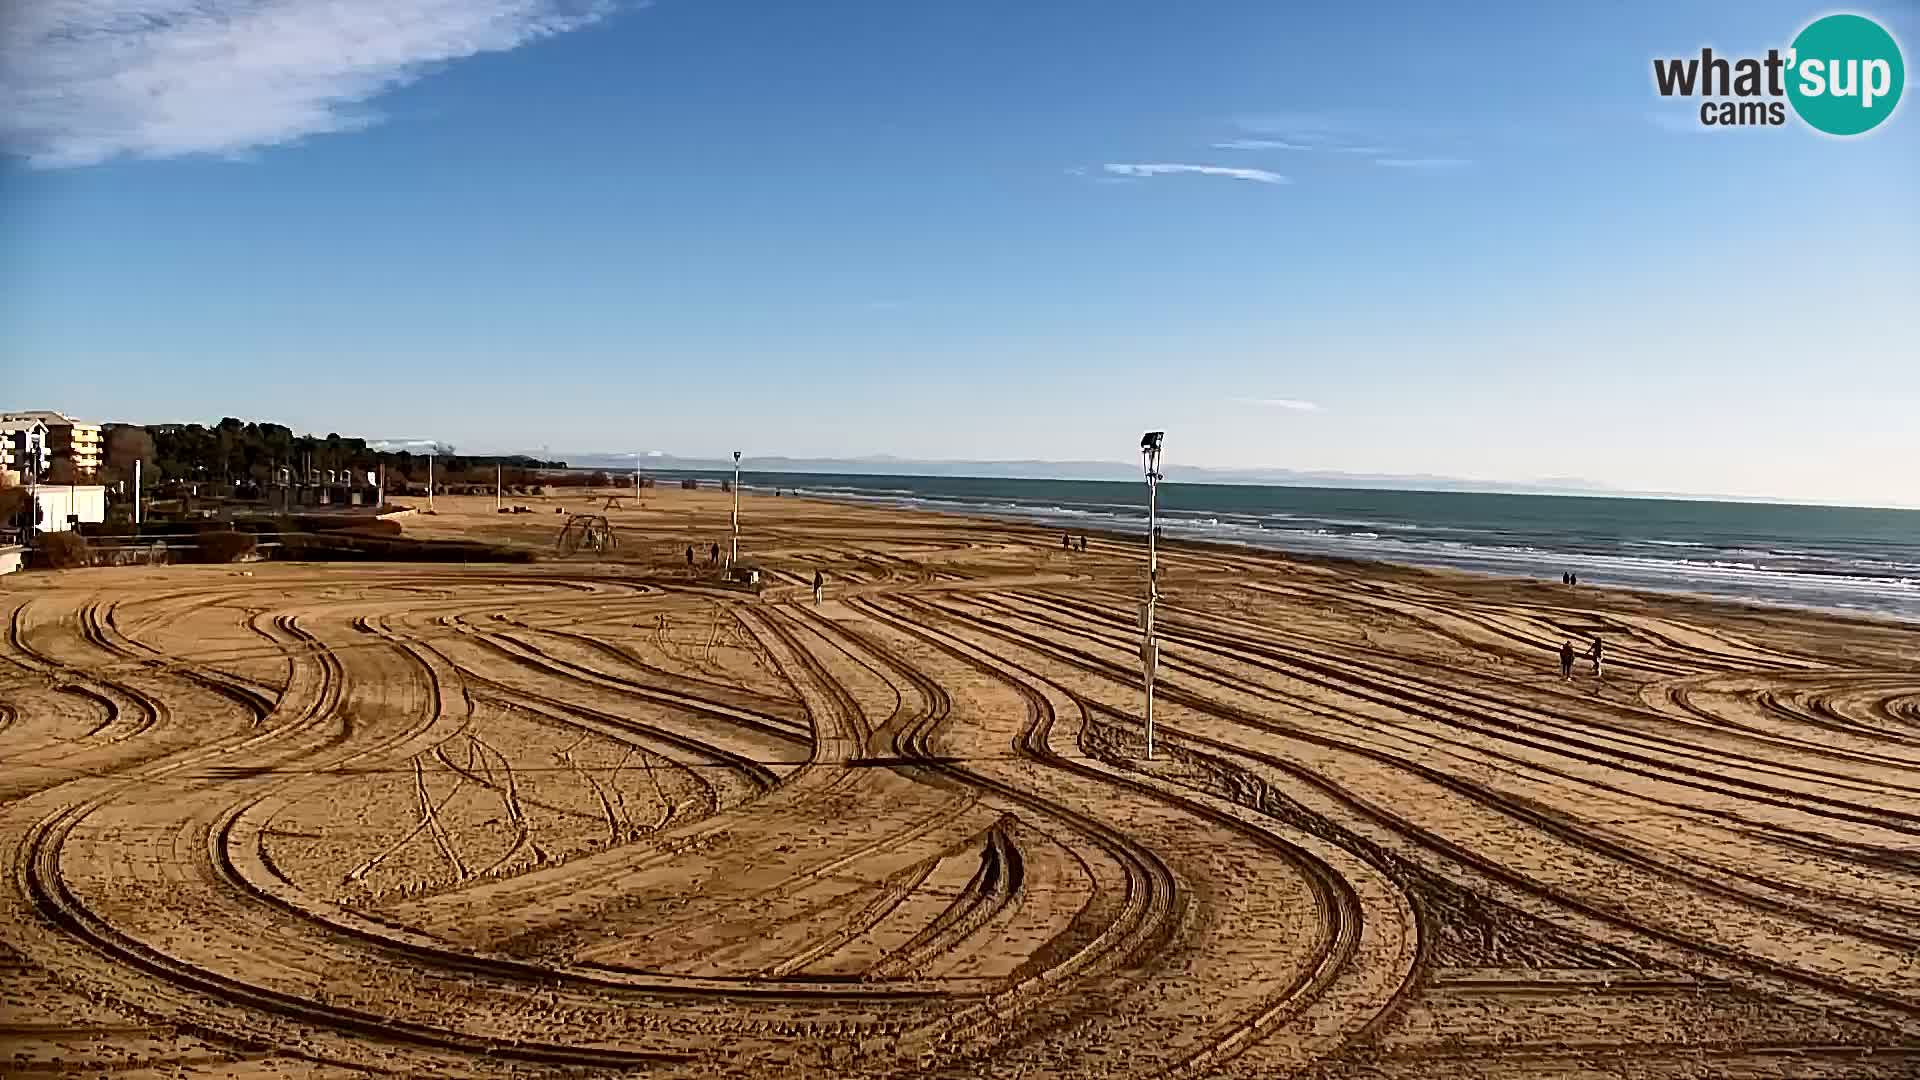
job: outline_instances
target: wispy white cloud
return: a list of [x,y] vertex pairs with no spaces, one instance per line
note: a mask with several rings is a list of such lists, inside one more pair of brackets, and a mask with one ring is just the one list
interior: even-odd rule
[[[1287,144],[1288,148],[1372,158],[1389,167],[1437,169],[1471,164],[1463,158],[1415,155],[1419,149],[1458,144],[1460,134],[1436,127],[1431,118],[1419,118],[1394,110],[1336,109],[1332,110],[1298,110],[1242,114],[1231,119],[1236,126],[1254,137],[1233,141],[1254,144],[1271,141]],[[1223,148],[1231,144],[1216,143]]]
[[1320,405],[1310,401],[1295,399],[1252,397],[1234,397],[1233,402],[1240,404],[1305,412],[1318,412],[1323,410]]
[[1223,177],[1269,184],[1290,184],[1288,177],[1263,169],[1230,167],[1210,165],[1167,163],[1132,164],[1126,163],[1108,163],[1103,166],[1107,172],[1122,176],[1141,178],[1165,175],[1188,174]]
[[1463,168],[1472,164],[1471,160],[1455,157],[1422,157],[1420,158],[1381,158],[1376,161],[1378,165],[1395,168],[1426,171],[1442,171]]
[[1286,138],[1307,141],[1331,137],[1344,132],[1365,127],[1373,117],[1371,113],[1352,110],[1281,110],[1256,113],[1244,113],[1234,118],[1234,123],[1244,130],[1261,135],[1281,135]]
[[1314,148],[1304,142],[1293,142],[1275,139],[1239,138],[1213,143],[1212,147],[1216,149],[1247,151],[1273,150],[1306,151]]
[[40,167],[78,167],[123,156],[161,158],[200,153],[232,156],[312,135],[357,130],[378,121],[366,103],[453,60],[509,49],[599,22],[615,9],[615,0],[210,0],[0,0],[0,148]]

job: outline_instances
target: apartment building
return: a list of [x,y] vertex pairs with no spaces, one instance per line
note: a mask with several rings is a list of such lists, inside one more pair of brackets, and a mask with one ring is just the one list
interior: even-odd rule
[[83,477],[94,476],[102,468],[104,447],[101,425],[72,418],[56,411],[44,410],[26,410],[0,414],[0,423],[37,421],[44,426],[49,466],[65,462],[70,463],[75,471]]
[[33,478],[29,475],[34,461],[43,460],[46,443],[46,427],[38,420],[10,420],[0,420],[0,474],[4,474],[10,483],[29,483]]

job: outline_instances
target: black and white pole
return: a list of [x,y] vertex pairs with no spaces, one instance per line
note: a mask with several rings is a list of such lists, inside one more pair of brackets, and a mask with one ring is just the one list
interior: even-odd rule
[[728,566],[736,565],[738,558],[740,477],[740,469],[741,451],[735,450],[732,454],[734,465],[734,472],[732,488],[733,498],[731,551]]
[[1145,696],[1145,757],[1151,761],[1155,754],[1154,729],[1154,686],[1158,655],[1155,633],[1155,607],[1158,597],[1157,546],[1157,484],[1163,477],[1158,471],[1164,432],[1148,432],[1142,437],[1141,448],[1143,470],[1149,493],[1149,565],[1147,599],[1142,609],[1141,623],[1143,634],[1141,650]]

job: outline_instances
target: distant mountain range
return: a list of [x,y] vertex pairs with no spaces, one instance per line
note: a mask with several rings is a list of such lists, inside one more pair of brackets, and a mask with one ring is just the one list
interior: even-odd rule
[[[758,473],[814,473],[893,476],[911,475],[998,478],[1128,481],[1141,479],[1137,464],[1095,461],[1053,461],[1031,460],[989,461],[920,460],[878,455],[852,458],[753,457],[742,461],[744,471]],[[1527,482],[1491,482],[1428,474],[1380,474],[1257,468],[1231,469],[1162,464],[1167,480],[1187,483],[1254,484],[1338,488],[1574,495],[1624,495],[1629,493],[1584,479],[1559,477]],[[730,459],[693,458],[659,453],[638,458],[643,471],[729,471],[734,466]],[[613,471],[634,469],[637,460],[633,454],[573,453],[561,455],[574,467]]]

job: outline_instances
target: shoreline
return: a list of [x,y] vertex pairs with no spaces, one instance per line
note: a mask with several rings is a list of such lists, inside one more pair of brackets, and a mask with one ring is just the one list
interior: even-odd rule
[[[1748,614],[1780,613],[1813,614],[1871,625],[1920,628],[1920,611],[1913,614],[1856,606],[1778,599],[1731,591],[1723,592],[1603,580],[1590,580],[1588,571],[1575,571],[1583,577],[1576,590],[1605,589],[1609,595],[1635,596],[1644,600],[1684,601],[1713,610],[1721,607]],[[1163,550],[1182,548],[1265,554],[1309,565],[1340,565],[1444,576],[1458,575],[1461,580],[1531,585],[1551,589],[1569,588],[1550,579],[1517,572],[1335,553],[1302,551],[1279,545],[1221,538],[1198,538],[1170,533],[1162,521],[1160,543]],[[774,496],[766,489],[742,484],[743,495],[812,501],[835,507],[868,508],[935,515],[1026,528],[1038,534],[1082,534],[1116,540],[1140,540],[1145,534],[1144,518],[1138,530],[1088,525],[1050,524],[1034,514],[997,514],[984,506],[945,508],[939,500],[815,492]],[[1805,572],[1796,576],[1813,585],[1825,576]]]

